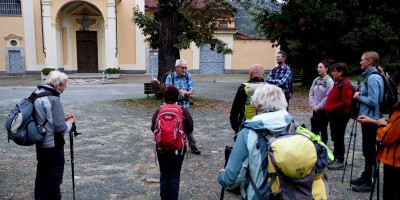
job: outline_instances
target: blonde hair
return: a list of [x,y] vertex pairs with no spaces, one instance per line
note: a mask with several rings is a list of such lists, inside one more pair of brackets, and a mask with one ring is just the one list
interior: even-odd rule
[[48,76],[47,76],[44,84],[47,85],[51,86],[56,89],[58,90],[61,83],[65,84],[68,80],[68,78],[66,74],[62,72],[58,71],[51,71]]
[[281,110],[286,109],[288,105],[284,94],[282,90],[282,89],[275,85],[267,84],[264,86],[260,87],[256,89],[252,97],[252,104],[255,109],[256,109],[257,113],[258,114],[262,113],[273,112]]
[[374,66],[380,65],[379,64],[380,60],[379,55],[377,52],[373,51],[368,51],[364,53],[363,52],[363,56],[369,61],[371,61],[371,65]]

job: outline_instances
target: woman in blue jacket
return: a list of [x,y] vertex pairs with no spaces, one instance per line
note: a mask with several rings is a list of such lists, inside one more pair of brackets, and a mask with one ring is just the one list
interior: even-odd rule
[[254,93],[252,99],[252,104],[257,114],[250,120],[246,120],[242,125],[238,134],[230,156],[225,169],[221,170],[218,176],[218,181],[224,188],[233,189],[240,186],[240,190],[242,199],[246,199],[253,200],[258,199],[251,185],[244,180],[250,176],[254,181],[263,198],[267,198],[267,184],[268,166],[267,157],[268,153],[267,146],[268,140],[258,133],[268,131],[274,134],[286,133],[288,125],[292,122],[292,118],[287,111],[287,102],[281,88],[268,84],[257,89]]

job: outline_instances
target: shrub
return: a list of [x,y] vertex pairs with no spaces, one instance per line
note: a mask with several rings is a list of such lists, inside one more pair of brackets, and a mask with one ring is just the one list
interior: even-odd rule
[[119,67],[117,68],[107,68],[106,71],[107,74],[119,74],[120,72],[120,68]]
[[50,72],[55,70],[55,68],[47,67],[44,68],[40,71],[45,75],[47,76]]

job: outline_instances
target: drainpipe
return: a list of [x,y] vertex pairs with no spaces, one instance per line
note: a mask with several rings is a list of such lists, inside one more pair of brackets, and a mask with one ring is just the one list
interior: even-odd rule
[[116,50],[115,56],[117,59],[118,51],[118,20],[117,5],[117,1],[119,0],[115,0],[115,15],[116,21],[115,19],[116,23],[116,31],[115,29],[116,33],[116,48],[115,46]]
[[41,25],[42,35],[41,33],[42,39],[42,47],[45,58],[46,56],[46,52],[44,44],[44,33],[43,35],[44,30],[43,23],[43,7],[42,0],[40,0],[41,16]]

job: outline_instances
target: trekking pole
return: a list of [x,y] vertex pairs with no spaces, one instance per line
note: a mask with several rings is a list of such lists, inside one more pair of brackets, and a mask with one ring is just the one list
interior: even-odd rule
[[[376,160],[376,168],[373,167],[373,171],[371,172],[373,172],[372,176],[373,174],[372,183],[372,189],[370,194],[370,198],[368,199],[372,200],[373,195],[375,188],[375,183],[377,186],[377,200],[379,200],[379,177],[380,161],[378,160]],[[377,146],[377,150],[379,150],[380,145],[379,141],[376,142]]]
[[353,135],[353,133],[356,123],[356,119],[353,119],[352,128],[350,135],[350,137],[348,145],[346,157],[345,161],[343,174],[342,177],[342,183],[344,182],[344,178],[346,170],[347,163],[348,159],[349,153],[350,148]]
[[[352,160],[351,169],[350,180],[352,179],[352,175],[353,171],[354,162],[355,146],[356,142],[357,130],[357,123],[356,121],[354,136],[353,145]],[[351,183],[350,181],[350,185],[351,187]]]
[[[226,167],[230,154],[232,150],[232,147],[228,146],[226,146],[225,149],[225,161],[224,168]],[[225,189],[226,188],[222,187],[220,195],[220,200],[223,200],[224,199],[224,195]]]
[[72,179],[73,195],[73,199],[75,200],[75,189],[74,172],[74,160],[73,143],[73,137],[75,137],[80,134],[81,134],[76,131],[76,128],[75,121],[72,125],[72,127],[69,133],[70,143],[71,162],[71,167]]

